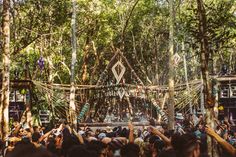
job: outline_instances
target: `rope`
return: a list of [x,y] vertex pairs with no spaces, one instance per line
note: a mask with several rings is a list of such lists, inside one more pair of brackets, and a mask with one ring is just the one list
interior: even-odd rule
[[[52,105],[55,109],[56,115],[66,116],[65,112],[60,111],[63,110],[68,106],[69,101],[65,96],[62,98],[63,95],[58,94],[60,95],[53,94],[51,93],[55,93],[58,90],[65,90],[64,95],[70,94],[69,93],[70,89],[70,85],[68,84],[48,84],[41,82],[37,81],[33,81],[33,82],[36,86],[41,94],[44,96],[48,94],[49,95],[50,93],[51,97]],[[191,90],[188,94],[184,94],[185,91],[186,93],[186,84],[179,84],[175,86],[175,91],[178,98],[178,102],[176,103],[175,107],[179,108],[181,112],[188,104],[188,103],[193,101],[197,98],[199,98],[199,92],[202,85],[200,81],[199,80],[195,80],[190,82],[189,81],[189,85]],[[122,84],[114,84],[112,85],[108,85],[104,86],[98,85],[76,85],[76,89],[81,91],[81,92],[85,90],[94,90],[92,89],[101,90],[108,90],[108,92],[112,89],[119,87],[127,87],[130,89],[136,89],[138,85]],[[157,94],[156,91],[161,92],[168,92],[168,86],[139,86],[141,90],[141,91],[145,91],[145,93],[149,93]],[[168,119],[165,113],[159,106],[155,101],[154,99],[150,100],[157,110],[158,114],[160,114],[163,121],[167,123]],[[78,118],[80,121],[84,117],[85,111],[84,106],[81,111]],[[76,100],[75,101],[79,104],[81,103]],[[192,104],[196,105],[196,102]],[[103,96],[105,96],[104,93]]]
[[[176,104],[182,104],[186,102],[186,100],[190,99],[189,98],[189,95],[188,94],[192,95],[192,93],[194,97],[195,94],[194,94],[197,90],[197,92],[201,90],[198,90],[202,87],[201,86],[202,85],[196,86],[195,88],[191,88],[193,89],[187,94],[179,94],[184,96],[182,100],[180,97],[179,101],[180,99],[180,102]],[[188,102],[190,102],[189,100]]]
[[[133,88],[137,88],[137,85],[127,84],[113,84],[111,85],[75,85],[76,90],[87,90],[85,89],[92,90],[101,90],[109,88],[122,87]],[[42,86],[50,87],[55,89],[66,90],[70,91],[70,85],[68,84],[53,84],[51,85],[37,81],[31,81],[35,84],[40,84]],[[140,86],[142,90],[159,91],[168,91],[168,86],[164,85],[160,86],[149,86],[139,85],[139,88]],[[175,91],[185,90],[186,88],[186,84],[179,84],[175,86]],[[191,87],[191,85],[201,84],[201,81],[197,80],[193,80],[195,81],[189,82],[189,86]]]
[[201,86],[197,86],[194,91],[193,89],[189,94],[193,96],[189,98],[189,95],[188,94],[183,97],[183,99],[178,99],[181,101],[178,103],[176,103],[176,107],[181,108],[182,108],[186,107],[191,101],[192,103],[193,99],[194,101],[196,96],[200,96],[200,90],[198,90],[202,87]]

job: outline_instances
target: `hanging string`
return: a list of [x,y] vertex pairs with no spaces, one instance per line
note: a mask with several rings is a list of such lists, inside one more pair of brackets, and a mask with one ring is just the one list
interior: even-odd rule
[[[199,81],[193,81],[188,84],[191,88],[190,95],[192,95],[190,99],[189,97],[190,96],[183,93],[186,91],[186,85],[184,84],[178,84],[175,89],[176,91],[176,97],[178,97],[178,102],[176,103],[176,107],[182,110],[186,107],[188,103],[193,101],[199,98],[200,92],[199,92],[202,85]],[[104,95],[106,92],[110,92],[111,89],[114,93],[114,89],[118,87],[120,87],[120,85],[116,85],[114,84],[110,85],[110,84],[106,86],[88,85],[78,85],[76,86],[76,90],[78,90],[85,91],[84,96],[88,101],[89,95],[90,90],[96,90],[93,92],[97,93],[101,94],[96,94],[96,99],[101,98],[99,99],[104,98],[108,96]],[[42,95],[48,94],[52,92],[57,92],[52,89],[67,91],[68,94],[69,92],[69,85],[63,84],[55,84],[49,85],[45,83],[37,81],[33,81],[33,82],[39,90]],[[67,105],[69,102],[68,98],[62,98],[61,95],[57,95],[53,94],[52,98],[53,104],[57,104],[56,106],[54,105],[55,109],[55,112],[66,117],[65,112],[61,112],[66,109]],[[157,98],[159,98],[159,92],[164,92],[164,93],[168,91],[168,87],[166,86],[138,86],[142,89],[140,90],[145,92],[147,96],[145,97],[148,97],[147,93],[152,94],[150,93],[155,93],[157,90]],[[137,85],[124,84],[122,87],[126,87],[130,92],[133,89],[137,88]],[[158,113],[159,111],[162,116],[165,121],[165,113],[163,112],[157,107]],[[131,72],[131,76],[133,79],[133,72]],[[99,106],[98,110],[100,110],[102,106]],[[79,103],[76,99],[77,104],[81,103],[81,100]],[[82,102],[83,101],[83,97],[81,97]],[[101,93],[102,91],[105,93]],[[83,92],[79,92],[80,94]],[[119,110],[122,111],[122,109]],[[109,94],[108,97],[110,96]]]
[[[180,100],[180,102],[185,103],[182,101],[186,101],[186,100],[189,96],[190,95],[180,94],[178,95],[184,95],[185,97],[177,100]],[[195,91],[199,91],[201,89],[198,89],[202,86],[200,85],[192,88],[192,92],[191,93]],[[44,89],[50,89],[51,87],[44,86],[44,84],[36,84],[39,85],[42,87],[44,87]],[[195,90],[195,88],[196,88],[196,89]]]

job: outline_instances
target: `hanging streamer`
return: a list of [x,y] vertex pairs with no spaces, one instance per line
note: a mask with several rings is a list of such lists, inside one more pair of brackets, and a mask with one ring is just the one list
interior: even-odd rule
[[152,98],[151,101],[154,106],[156,109],[158,114],[160,114],[162,119],[165,123],[168,123],[168,119],[165,113],[159,106],[155,100],[155,99]]
[[89,110],[90,106],[89,102],[88,104],[87,102],[83,107],[78,117],[78,122],[82,122],[81,121],[85,115],[88,110]]

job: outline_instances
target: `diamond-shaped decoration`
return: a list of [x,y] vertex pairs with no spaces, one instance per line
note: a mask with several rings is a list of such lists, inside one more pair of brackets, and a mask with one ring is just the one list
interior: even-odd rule
[[118,89],[118,94],[121,100],[123,98],[126,93],[126,90],[125,92],[124,87],[123,89],[122,87]]
[[[126,70],[126,69],[123,64],[119,61],[112,67],[113,76],[114,74],[115,77],[118,85],[120,83],[121,79],[123,76]],[[118,73],[116,68],[118,68],[119,67],[121,71],[119,72],[121,73]]]
[[181,60],[181,58],[178,53],[175,53],[173,57],[174,65],[177,66]]

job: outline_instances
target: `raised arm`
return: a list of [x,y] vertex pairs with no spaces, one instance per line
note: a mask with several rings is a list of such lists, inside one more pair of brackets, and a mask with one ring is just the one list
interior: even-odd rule
[[129,142],[132,143],[134,142],[134,127],[132,123],[130,122],[128,122],[129,134]]
[[54,131],[57,129],[52,129],[52,130],[48,132],[42,136],[40,137],[39,142],[41,142],[46,138]]
[[208,127],[206,127],[206,130],[205,128],[207,134],[214,138],[220,145],[234,157],[236,157],[236,149],[230,144],[218,135],[212,128]]
[[12,133],[13,136],[17,136],[18,133],[22,125],[19,123],[20,124],[16,124],[18,125],[16,126],[14,131]]
[[158,136],[169,146],[171,146],[171,140],[163,134],[157,129],[152,126],[150,126],[151,131],[154,135]]
[[72,130],[74,134],[78,139],[81,144],[84,144],[84,140],[82,136],[78,133],[74,130],[76,129],[74,129]]

